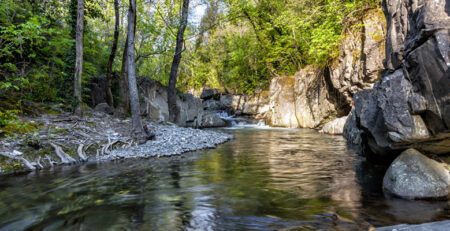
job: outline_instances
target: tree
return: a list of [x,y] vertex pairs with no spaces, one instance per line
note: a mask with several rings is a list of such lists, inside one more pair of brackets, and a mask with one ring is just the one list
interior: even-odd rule
[[135,51],[135,34],[136,12],[136,0],[130,0],[129,4],[130,2],[128,17],[128,39],[127,43],[128,47],[126,54],[127,56],[127,60],[126,64],[128,69],[128,80],[130,100],[131,112],[132,115],[133,135],[139,138],[145,136],[140,115],[141,114],[137,86],[136,82],[135,65],[135,59],[134,55]]
[[178,29],[176,40],[176,44],[175,53],[173,60],[172,65],[169,76],[168,100],[169,116],[170,121],[177,123],[177,119],[179,116],[180,110],[176,104],[177,92],[176,88],[177,76],[179,65],[182,57],[184,38],[184,33],[187,26],[188,16],[189,0],[183,0],[182,13],[181,12],[180,23]]
[[83,58],[83,42],[84,20],[84,0],[77,0],[77,10],[76,33],[76,58],[75,62],[74,83],[74,98],[75,114],[81,114],[82,107],[82,80]]
[[119,0],[114,0],[115,20],[115,27],[114,34],[113,43],[107,66],[106,81],[106,95],[107,103],[112,107],[114,107],[114,102],[112,93],[111,88],[112,72],[112,68],[117,50],[118,41],[119,35],[120,20],[119,7]]

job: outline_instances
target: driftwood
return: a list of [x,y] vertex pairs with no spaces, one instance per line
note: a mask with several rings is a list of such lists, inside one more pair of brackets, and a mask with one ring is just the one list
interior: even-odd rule
[[51,166],[59,164],[57,162],[53,161],[49,155],[45,155],[45,160],[46,158]]
[[50,143],[54,148],[57,156],[60,158],[62,163],[67,164],[75,163],[76,161],[76,160],[63,151],[61,147],[53,143]]
[[84,153],[83,150],[83,146],[85,145],[81,144],[78,146],[78,147],[77,151],[78,155],[80,158],[80,160],[85,161],[88,159]]
[[17,156],[2,152],[0,152],[0,155],[4,156],[8,158],[18,160],[22,162],[29,170],[35,170],[36,168],[33,164],[23,157],[21,156]]

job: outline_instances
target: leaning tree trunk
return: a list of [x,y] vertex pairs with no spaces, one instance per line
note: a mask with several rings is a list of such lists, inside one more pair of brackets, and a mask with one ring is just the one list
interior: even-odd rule
[[83,41],[84,19],[84,0],[78,0],[77,5],[77,10],[76,33],[76,52],[74,82],[74,110],[76,114],[81,114],[82,112],[82,82],[83,47]]
[[173,60],[169,78],[168,100],[169,114],[169,120],[175,123],[179,123],[178,119],[179,117],[180,110],[176,103],[177,95],[176,85],[179,66],[182,56],[184,37],[184,33],[187,26],[188,16],[189,0],[183,0],[182,14],[180,19],[180,23],[177,34],[175,54]]
[[114,0],[115,18],[115,27],[114,34],[113,43],[107,66],[106,81],[106,93],[107,103],[112,107],[114,107],[114,101],[111,89],[112,73],[112,68],[117,50],[119,34],[120,21],[119,6],[118,0]]
[[135,43],[134,39],[135,31],[135,27],[136,19],[135,21],[136,11],[136,0],[130,0],[130,4],[128,18],[128,45],[127,56],[128,78],[129,90],[131,111],[132,117],[133,130],[133,134],[137,137],[145,137],[140,114],[140,107],[137,87],[135,71],[135,64],[134,59],[135,61],[134,53]]

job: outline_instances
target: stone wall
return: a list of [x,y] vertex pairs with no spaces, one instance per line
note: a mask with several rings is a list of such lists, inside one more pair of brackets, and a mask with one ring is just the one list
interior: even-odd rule
[[[450,126],[450,73],[448,68],[450,64],[450,20],[449,11],[450,7],[448,1],[442,0],[429,1],[383,0],[383,7],[387,22],[385,71],[381,80],[375,84],[374,88],[356,93],[354,97],[355,107],[353,114],[348,121],[345,135],[351,142],[359,145],[364,153],[369,157],[376,160],[391,160],[401,151],[409,147],[414,147],[426,153],[430,152],[437,154],[450,152],[449,130]],[[359,140],[355,142],[351,137],[355,137],[355,133],[359,133]]]

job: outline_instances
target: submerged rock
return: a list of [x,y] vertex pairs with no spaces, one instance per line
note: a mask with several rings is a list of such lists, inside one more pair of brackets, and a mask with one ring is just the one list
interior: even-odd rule
[[321,130],[319,131],[320,133],[331,134],[342,134],[344,129],[345,124],[347,120],[348,116],[344,116],[346,117],[342,117],[329,122],[325,124]]
[[383,183],[383,187],[386,191],[402,198],[415,199],[448,198],[450,190],[450,176],[449,171],[444,164],[438,162],[430,159],[414,149],[408,149],[401,154],[391,165],[384,176]]
[[450,226],[450,220],[446,220],[446,221],[427,223],[415,225],[410,225],[404,224],[392,226],[377,228],[376,231],[427,231],[439,231],[448,230]]

